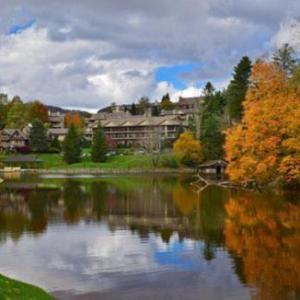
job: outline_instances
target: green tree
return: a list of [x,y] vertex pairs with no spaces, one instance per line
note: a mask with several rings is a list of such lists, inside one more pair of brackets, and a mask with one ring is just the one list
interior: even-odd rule
[[160,108],[163,110],[172,110],[174,108],[174,104],[170,99],[170,97],[168,93],[164,95],[163,96],[160,104]]
[[26,105],[22,102],[18,96],[15,96],[8,106],[8,110],[6,120],[6,128],[21,128],[27,125],[27,109]]
[[104,162],[106,159],[107,145],[106,147],[105,137],[103,129],[99,126],[95,134],[91,152],[91,157],[93,162]]
[[138,108],[138,114],[142,115],[146,113],[147,110],[150,106],[150,102],[149,98],[144,96],[143,98],[142,96],[138,103],[137,110]]
[[129,111],[131,114],[132,115],[137,115],[137,108],[135,104],[136,103],[132,103],[130,108]]
[[205,86],[203,92],[203,93],[205,97],[209,97],[213,95],[215,91],[215,89],[213,85],[210,81],[208,81]]
[[152,108],[152,116],[159,116],[160,114],[160,109],[159,105],[155,103]]
[[29,136],[29,144],[31,148],[34,152],[46,152],[48,149],[48,145],[46,127],[45,129],[44,125],[41,120],[37,119],[34,119],[31,126]]
[[57,150],[59,153],[61,150],[61,144],[57,137],[56,137],[51,141],[50,146],[50,148],[53,150]]
[[252,67],[250,59],[246,56],[244,56],[239,63],[234,69],[233,78],[230,83],[227,90],[227,97],[229,115],[232,121],[240,121],[243,114],[243,104],[250,81],[251,71]]
[[67,135],[63,143],[63,148],[64,160],[69,164],[75,163],[80,161],[81,153],[80,140],[80,136],[77,131],[77,130],[73,123],[71,123],[70,127],[69,127]]
[[218,159],[222,158],[224,155],[223,147],[224,143],[225,140],[224,135],[221,131],[219,122],[216,115],[211,115],[204,119],[202,131],[201,142],[203,146],[203,155],[205,160],[209,160]]
[[294,57],[295,53],[294,49],[287,43],[286,43],[274,53],[273,58],[273,60],[274,64],[284,71],[288,76],[292,75],[292,74],[296,67],[296,61]]
[[6,119],[8,107],[8,98],[6,94],[4,94],[0,93],[0,131],[5,125]]
[[226,102],[222,92],[216,92],[215,93],[213,89],[212,92],[207,94],[205,97],[206,108],[203,114],[201,126],[201,131],[200,140],[203,147],[203,154],[205,160],[219,159],[223,157],[223,147],[225,139],[222,130],[222,124]]

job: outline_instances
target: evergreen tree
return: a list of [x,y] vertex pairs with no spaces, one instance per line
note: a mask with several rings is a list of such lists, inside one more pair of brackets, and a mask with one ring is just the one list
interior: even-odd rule
[[206,110],[204,111],[201,126],[201,134],[200,139],[203,146],[203,155],[205,160],[220,159],[223,157],[224,153],[223,154],[224,135],[222,132],[222,119],[224,114],[224,110],[226,103],[224,96],[221,92],[213,92],[215,93],[210,93],[205,97],[206,105]]
[[208,81],[204,88],[203,92],[205,97],[209,97],[213,95],[215,91],[215,89],[212,83]]
[[152,108],[152,116],[159,116],[160,114],[160,112],[159,105],[155,104],[154,105]]
[[57,137],[56,137],[51,141],[50,148],[54,150],[61,151],[61,144]]
[[168,93],[163,96],[160,104],[160,108],[163,110],[172,110],[174,108],[174,104],[175,103],[171,102],[169,94]]
[[66,137],[63,144],[64,160],[69,164],[75,163],[80,161],[81,154],[80,139],[80,135],[79,135],[75,126],[72,122],[71,124]]
[[41,120],[37,119],[33,119],[32,126],[30,130],[29,137],[29,144],[31,148],[34,152],[46,152],[48,149],[48,145],[46,127],[45,129],[44,125]]
[[227,94],[228,109],[231,120],[236,121],[240,121],[243,113],[243,108],[242,104],[245,99],[246,94],[249,84],[251,72],[252,67],[250,59],[246,56],[241,59],[238,65],[234,69],[234,73],[233,78],[230,83],[228,87]]
[[293,48],[286,43],[274,53],[273,58],[273,60],[274,64],[284,71],[288,76],[292,75],[292,74],[296,67],[296,60],[294,59],[294,55],[295,53]]
[[143,96],[143,98],[142,96],[138,102],[137,110],[139,115],[141,115],[145,114],[150,105],[150,101],[148,97]]
[[136,103],[132,103],[130,108],[129,111],[131,114],[132,115],[137,115],[137,108],[135,104]]
[[223,147],[225,139],[224,140],[224,135],[221,131],[219,122],[216,116],[212,115],[210,115],[204,120],[202,129],[201,142],[203,146],[203,155],[205,160],[221,159],[224,155]]
[[93,143],[91,153],[91,157],[93,162],[104,162],[106,159],[106,154],[107,150],[104,132],[100,125],[96,132]]

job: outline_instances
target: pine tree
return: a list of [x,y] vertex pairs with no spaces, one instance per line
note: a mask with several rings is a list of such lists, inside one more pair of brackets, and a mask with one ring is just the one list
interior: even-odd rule
[[246,56],[241,59],[238,65],[234,69],[234,73],[233,78],[230,83],[227,91],[227,95],[228,109],[231,120],[236,121],[240,121],[243,114],[243,103],[245,99],[246,93],[247,92],[250,80],[251,72],[252,67],[250,59]]
[[96,132],[93,143],[91,153],[91,157],[93,162],[104,162],[106,159],[106,155],[107,149],[106,145],[104,132],[100,125]]
[[163,110],[172,110],[174,108],[174,104],[170,99],[170,97],[168,93],[163,96],[160,104],[160,108]]
[[137,108],[135,104],[136,103],[132,103],[131,107],[130,107],[129,111],[131,114],[132,115],[137,115]]
[[34,119],[32,123],[32,126],[30,130],[29,137],[29,144],[31,148],[34,152],[46,152],[48,149],[48,145],[46,129],[42,121],[38,119]]
[[63,144],[64,160],[69,164],[75,163],[80,161],[81,153],[80,140],[80,136],[77,131],[76,128],[72,122],[71,124],[66,137]]
[[55,137],[51,142],[50,147],[53,151],[54,150],[60,151],[61,149],[61,144],[57,137]]
[[296,67],[296,61],[294,58],[294,49],[286,43],[282,47],[277,50],[273,56],[273,60],[274,64],[285,72],[288,76],[292,75],[292,74]]

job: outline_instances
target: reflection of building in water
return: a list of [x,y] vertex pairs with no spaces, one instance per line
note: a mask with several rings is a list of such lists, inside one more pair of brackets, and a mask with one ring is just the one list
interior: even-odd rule
[[[195,239],[214,240],[210,243],[217,246],[222,238],[220,234],[222,223],[214,218],[211,223],[205,212],[213,203],[205,200],[206,195],[199,200],[198,196],[189,185],[172,180],[148,178],[133,184],[130,180],[124,183],[99,181],[83,184],[78,181],[67,180],[64,184],[56,189],[41,188],[35,183],[6,182],[3,186],[0,198],[0,206],[6,212],[8,208],[20,212],[19,207],[26,207],[26,214],[27,222],[38,222],[33,226],[24,226],[24,230],[35,230],[35,232],[42,232],[48,222],[62,220],[73,225],[81,220],[89,221],[98,220],[107,223],[112,231],[121,228],[128,228],[139,233],[141,237],[146,237],[149,232],[158,232],[166,242],[173,231],[177,232],[181,238],[190,237]],[[224,198],[219,190],[215,195],[210,195],[209,188],[207,192],[208,197],[215,196],[214,207],[210,210],[217,216],[223,217]],[[6,195],[12,195],[11,199],[6,197]],[[19,196],[20,202],[16,200]]]

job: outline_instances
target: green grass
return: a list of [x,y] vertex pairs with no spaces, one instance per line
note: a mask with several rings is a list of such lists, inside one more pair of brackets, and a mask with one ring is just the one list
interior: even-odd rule
[[7,300],[11,299],[16,300],[22,299],[23,300],[44,300],[55,299],[41,289],[37,287],[24,283],[8,278],[4,276],[0,275],[0,300]]
[[90,157],[83,157],[81,162],[69,165],[64,162],[62,156],[58,154],[38,154],[39,158],[43,161],[42,167],[48,169],[74,169],[87,168],[91,169],[95,168],[106,169],[122,169],[143,168],[147,169],[152,167],[151,164],[150,157],[147,155],[133,155],[119,156],[108,157],[106,162],[100,163],[95,163],[91,161]]

